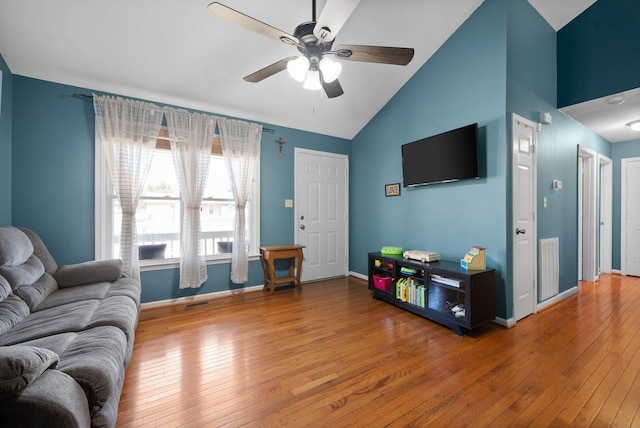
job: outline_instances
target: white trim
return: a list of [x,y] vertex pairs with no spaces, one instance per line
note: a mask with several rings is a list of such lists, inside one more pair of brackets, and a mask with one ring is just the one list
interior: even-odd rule
[[[578,230],[579,245],[586,246],[586,254],[582,253],[582,265],[578,259],[579,270],[579,279],[590,282],[595,282],[596,260],[595,242],[596,232],[596,207],[597,203],[596,192],[596,178],[597,174],[596,163],[597,152],[578,144],[578,162],[582,157],[586,163],[587,168],[583,170],[586,180],[587,189],[585,189],[590,199],[588,202],[583,201],[578,207],[578,214],[580,218],[585,217],[586,221],[582,225],[582,231]],[[583,209],[587,210],[586,214]],[[581,180],[580,176],[577,180]]]
[[264,285],[257,285],[255,286],[247,287],[234,290],[227,290],[215,292],[192,296],[149,302],[141,304],[141,309],[147,309],[156,308],[181,304],[191,304],[196,303],[210,299],[214,299],[233,295],[237,295],[246,293],[259,291],[263,290]]
[[579,286],[575,286],[558,294],[538,304],[537,309],[540,310],[546,307],[563,300],[572,296],[579,292]]
[[627,170],[629,162],[633,162],[640,161],[640,157],[635,157],[633,158],[626,158],[621,160],[621,191],[620,195],[621,205],[621,236],[621,246],[620,250],[621,258],[621,267],[620,271],[621,275],[627,275],[627,253],[626,249],[627,245],[627,218],[626,220],[627,202],[626,198],[627,190]]
[[600,176],[600,232],[599,236],[600,242],[600,255],[599,272],[604,273],[611,273],[612,269],[612,225],[613,171],[613,161],[604,155],[598,154],[598,160]]
[[506,328],[511,328],[516,325],[515,319],[513,318],[506,319],[497,317],[493,320],[493,323],[497,324]]
[[357,272],[351,271],[349,271],[347,275],[348,276],[352,276],[361,279],[365,281],[368,281],[368,275],[364,275]]
[[[175,269],[179,269],[180,265],[179,259],[166,259],[162,260],[154,259],[149,260],[140,260],[140,272]],[[228,257],[214,258],[205,260],[206,265],[231,264],[231,258],[227,256]],[[247,257],[250,262],[262,259],[260,255],[251,254]]]

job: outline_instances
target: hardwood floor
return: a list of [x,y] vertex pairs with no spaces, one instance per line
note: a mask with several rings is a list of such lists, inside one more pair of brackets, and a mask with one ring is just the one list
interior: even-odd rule
[[128,368],[119,408],[118,427],[188,426],[229,427],[247,426],[340,427],[468,426],[479,427],[613,426],[618,427],[640,426],[640,278],[603,275],[598,283],[583,283],[578,294],[525,319],[509,330],[491,323],[470,335],[459,337],[446,328],[370,297],[365,281],[350,277],[303,285],[303,290],[279,289],[273,294],[255,292],[211,300],[209,304],[187,308],[180,306],[142,310],[132,362]]

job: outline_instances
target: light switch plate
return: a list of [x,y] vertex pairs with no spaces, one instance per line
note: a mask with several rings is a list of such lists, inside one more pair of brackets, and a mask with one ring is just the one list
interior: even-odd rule
[[285,207],[288,208],[292,208],[293,206],[293,200],[291,199],[285,199]]

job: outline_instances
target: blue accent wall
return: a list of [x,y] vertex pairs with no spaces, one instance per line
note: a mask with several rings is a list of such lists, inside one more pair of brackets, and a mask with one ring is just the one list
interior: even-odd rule
[[[90,90],[23,77],[15,76],[13,81],[14,99],[13,144],[12,163],[12,185],[8,185],[13,196],[12,217],[5,223],[32,228],[42,237],[59,265],[94,259],[94,114],[91,99],[74,97],[74,94],[91,94]],[[293,209],[284,207],[284,199],[294,199],[294,148],[298,147],[349,155],[350,148],[347,140],[272,125],[262,124],[275,132],[263,133],[261,151],[261,244],[270,245],[294,242],[294,226]],[[208,265],[209,280],[199,289],[180,290],[178,268],[143,272],[141,276],[143,285],[142,302],[149,302],[217,291],[237,289],[243,287],[230,283],[230,263]],[[247,286],[263,284],[262,268],[259,261],[251,261]],[[282,160],[278,155],[278,145],[273,141],[280,136],[288,143],[283,147]],[[3,144],[0,149],[11,151],[11,143],[6,149]]]
[[[487,264],[497,271],[498,315],[504,318],[511,310],[511,290],[505,285],[506,263],[506,133],[505,129],[506,75],[506,10],[504,1],[486,1],[475,12],[352,141],[350,197],[350,261],[352,271],[367,274],[367,252],[379,251],[384,244],[439,252],[444,259],[460,260],[473,244],[487,247]],[[402,189],[399,197],[384,197],[384,184],[402,182],[401,151],[402,144],[475,122],[479,124],[480,179]]]
[[[537,234],[538,240],[558,236],[560,247],[560,292],[567,290],[578,285],[578,172],[577,167],[578,143],[606,156],[610,156],[610,143],[579,123],[565,115],[555,108],[557,91],[556,64],[556,32],[526,0],[509,2],[507,102],[507,113],[512,112],[538,123],[540,112],[552,113],[552,124],[542,126],[542,130],[537,133]],[[552,190],[552,180],[561,180],[564,186],[561,190]],[[511,190],[506,194],[511,205]],[[548,200],[544,208],[544,198]]]
[[0,121],[0,220],[0,225],[11,225],[11,210],[12,204],[11,199],[12,143],[12,124],[13,108],[12,104],[13,82],[13,77],[9,69],[2,56],[0,54],[0,69],[2,72],[1,88]]
[[558,105],[562,107],[640,87],[640,2],[636,0],[599,0],[558,32]]
[[640,158],[640,139],[631,141],[615,143],[611,145],[611,158],[613,162],[613,208],[612,212],[613,220],[612,247],[612,265],[613,269],[621,269],[621,163],[622,159],[631,158]]

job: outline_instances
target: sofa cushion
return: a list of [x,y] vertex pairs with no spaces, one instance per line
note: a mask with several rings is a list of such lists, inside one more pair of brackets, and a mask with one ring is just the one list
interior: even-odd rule
[[54,278],[49,274],[45,272],[37,281],[31,284],[22,285],[17,288],[14,293],[23,300],[24,300],[32,311],[46,299],[50,294],[58,289],[58,286]]
[[15,325],[11,330],[0,336],[0,345],[10,345],[51,335],[67,332],[77,332],[82,330],[93,316],[99,303],[98,299],[73,303],[36,312],[33,312],[21,322]]
[[36,312],[54,307],[87,300],[102,300],[106,295],[110,287],[110,283],[103,282],[97,283],[73,287],[61,288],[56,290],[47,297],[42,303],[31,311]]
[[22,264],[33,254],[34,249],[32,244],[27,235],[18,229],[13,227],[0,227],[0,267],[15,266]]
[[114,259],[110,260],[103,260],[93,261],[71,265],[67,265],[60,267],[54,276],[60,287],[68,287],[99,282],[110,282],[115,281],[122,276],[123,268],[123,264],[121,260]]
[[127,345],[124,333],[118,328],[105,326],[96,328],[78,333],[76,337],[60,356],[60,362],[57,369],[67,374],[77,381],[85,392],[93,418],[95,412],[99,410],[109,399],[114,390],[119,392],[122,386],[124,367],[124,361]]
[[0,347],[0,398],[2,398],[16,394],[22,391],[43,373],[47,369],[56,366],[59,360],[58,355],[51,351],[46,349],[34,347],[18,345],[14,346]]
[[14,290],[23,285],[27,285],[32,284],[40,279],[40,278],[44,273],[44,266],[40,260],[34,255],[32,255],[20,265],[0,267],[0,273],[10,284],[13,290]]
[[[91,422],[88,405],[84,392],[75,380],[66,374],[56,370],[47,370],[26,389],[19,394],[4,399],[0,404],[0,426],[16,428],[40,428],[63,427],[90,428]],[[109,421],[101,426],[115,426],[115,417]]]
[[12,293],[12,289],[9,283],[4,277],[0,276],[0,301],[4,300],[4,299]]
[[30,240],[33,246],[33,252],[41,261],[45,267],[45,271],[51,275],[55,273],[58,267],[57,264],[52,256],[41,239],[36,233],[29,229],[21,227],[20,229]]
[[29,308],[25,302],[14,294],[11,294],[0,302],[0,336],[4,334],[28,316],[30,312]]

